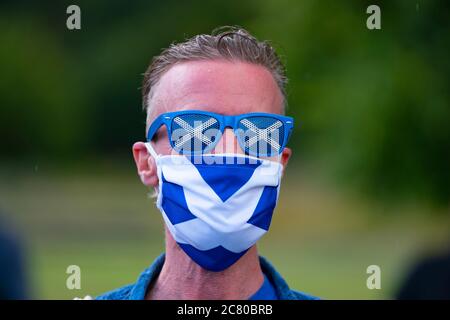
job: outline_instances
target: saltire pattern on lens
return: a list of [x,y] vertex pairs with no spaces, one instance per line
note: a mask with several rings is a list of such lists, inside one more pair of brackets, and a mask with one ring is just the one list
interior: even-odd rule
[[284,138],[284,124],[279,120],[275,118],[255,116],[256,117],[251,117],[240,120],[238,127],[243,143],[242,147],[246,154],[256,155],[273,156],[279,154]]
[[178,116],[173,119],[172,126],[172,135],[173,147],[176,151],[184,154],[194,151],[198,153],[206,149],[211,145],[212,146],[220,133],[219,128],[220,125],[218,120],[211,116],[200,114],[188,114],[190,115]]

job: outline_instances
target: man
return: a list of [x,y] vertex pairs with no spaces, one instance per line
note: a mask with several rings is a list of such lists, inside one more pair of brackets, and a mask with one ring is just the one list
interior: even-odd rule
[[24,250],[21,237],[15,232],[13,227],[7,220],[3,219],[3,215],[0,211],[0,300],[18,300],[27,299],[29,295],[29,289],[27,285],[27,276],[25,268]]
[[232,28],[207,35],[199,35],[181,43],[172,45],[155,58],[145,74],[143,82],[143,104],[147,114],[147,143],[138,142],[133,145],[133,153],[139,176],[143,184],[155,190],[157,197],[157,206],[162,213],[166,228],[166,251],[132,284],[97,297],[101,299],[316,299],[311,296],[292,290],[266,259],[258,256],[256,242],[268,229],[278,196],[280,179],[292,152],[286,145],[293,126],[293,119],[284,116],[286,75],[284,68],[273,48],[267,42],[260,42],[243,29]]

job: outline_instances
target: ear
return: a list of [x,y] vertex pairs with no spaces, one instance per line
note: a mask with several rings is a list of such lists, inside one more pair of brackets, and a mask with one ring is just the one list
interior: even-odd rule
[[281,157],[281,163],[283,166],[283,175],[286,168],[290,158],[292,154],[292,150],[291,149],[286,147],[282,152]]
[[143,142],[135,142],[132,148],[133,155],[137,169],[138,174],[143,184],[149,187],[154,187],[158,186],[158,180],[155,160],[153,158],[148,152],[147,148]]

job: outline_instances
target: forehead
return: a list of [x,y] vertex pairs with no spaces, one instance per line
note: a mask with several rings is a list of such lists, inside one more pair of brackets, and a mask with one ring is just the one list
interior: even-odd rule
[[271,73],[263,66],[241,62],[220,60],[192,61],[177,64],[170,68],[161,78],[153,93],[152,102],[152,112],[155,116],[161,113],[175,111],[195,109],[230,115],[254,112],[263,112],[280,114],[283,110],[283,97]]

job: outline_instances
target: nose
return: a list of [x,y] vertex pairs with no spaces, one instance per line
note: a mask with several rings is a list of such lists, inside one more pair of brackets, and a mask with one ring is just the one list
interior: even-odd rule
[[235,135],[232,129],[230,128],[226,128],[219,141],[212,152],[213,153],[223,153],[240,154],[244,154],[244,152],[241,148]]

